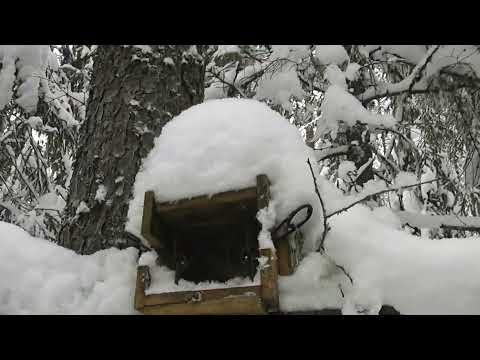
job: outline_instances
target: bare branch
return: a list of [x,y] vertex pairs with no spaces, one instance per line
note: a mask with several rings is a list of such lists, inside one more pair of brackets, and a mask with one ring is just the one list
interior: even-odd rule
[[318,189],[316,178],[314,174],[310,159],[307,160],[307,161],[313,180],[315,191],[319,200],[322,209],[323,223],[324,230],[320,241],[320,245],[319,250],[320,248],[323,252],[324,250],[324,243],[326,236],[327,233],[329,229],[326,219],[326,215],[325,206],[322,198]]

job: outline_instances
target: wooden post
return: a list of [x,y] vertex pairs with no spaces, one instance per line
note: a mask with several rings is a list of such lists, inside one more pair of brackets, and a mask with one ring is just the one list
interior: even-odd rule
[[136,291],[135,290],[134,304],[134,308],[138,311],[142,311],[144,307],[145,290],[146,286],[145,282],[148,277],[149,279],[149,275],[148,273],[149,271],[148,266],[139,266],[137,270]]
[[257,183],[257,206],[258,210],[260,210],[266,207],[268,207],[268,205],[270,201],[270,184],[269,180],[267,176],[263,174],[259,175],[258,175],[256,179]]
[[290,246],[288,237],[284,237],[286,238],[281,239],[277,242],[276,247],[278,259],[278,271],[279,275],[284,276],[292,275],[293,271],[291,264],[290,251]]
[[267,248],[268,249],[260,249],[260,253],[261,257],[266,257],[267,261],[264,266],[261,270],[261,296],[267,311],[270,312],[275,312],[279,310],[278,278],[277,258],[275,254],[272,250]]
[[[294,272],[291,266],[290,253],[290,246],[288,241],[288,237],[280,240],[276,245],[275,243],[277,254],[276,258],[278,262],[278,271],[280,275],[285,276],[290,275]],[[259,210],[268,206],[271,197],[270,192],[270,184],[269,180],[267,176],[262,174],[257,176],[257,200],[258,210]]]
[[[278,280],[278,274],[277,255],[270,249],[260,249],[260,256],[268,258],[266,263],[261,271],[261,296],[267,311],[270,312],[274,312],[279,310]],[[268,207],[271,198],[270,191],[270,182],[267,176],[263,174],[257,176],[257,206],[258,210]]]
[[148,241],[153,248],[157,249],[162,248],[162,245],[158,238],[152,233],[152,225],[153,227],[152,221],[155,221],[157,219],[153,219],[155,211],[155,197],[153,191],[145,191],[142,224],[142,228],[141,232],[143,237]]

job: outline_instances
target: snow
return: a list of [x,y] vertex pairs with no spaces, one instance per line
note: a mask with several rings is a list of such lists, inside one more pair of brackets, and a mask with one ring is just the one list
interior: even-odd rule
[[269,58],[270,61],[274,61],[280,59],[289,59],[295,62],[298,62],[309,55],[310,53],[308,45],[272,45],[272,53]]
[[[331,219],[331,229],[325,243],[327,255],[313,252],[306,255],[292,276],[279,277],[280,307],[282,311],[302,311],[341,308],[344,314],[377,314],[382,305],[390,305],[403,314],[480,314],[480,291],[479,238],[428,240],[412,236],[401,229],[401,223],[394,212],[384,207],[371,210],[363,206],[359,206]],[[0,221],[0,314],[135,314],[133,306],[138,250],[131,248],[124,250],[112,249],[100,251],[92,255],[82,256],[45,240],[32,237],[16,226]],[[196,284],[182,280],[176,286],[173,281],[173,271],[155,265],[156,255],[153,250],[140,256],[139,264],[151,267],[152,283],[146,293],[212,289],[222,287],[259,286],[259,272],[253,281],[247,278],[235,278],[226,283],[207,282]],[[353,279],[353,286],[345,274],[336,264],[342,266]]]
[[105,185],[101,184],[98,187],[97,192],[96,190],[95,200],[99,202],[99,203],[104,202],[107,194],[107,189]]
[[[426,70],[426,76],[427,78],[434,75],[443,68],[450,67],[449,70],[462,74],[465,73],[469,73],[474,76],[480,76],[480,55],[476,45],[445,45],[440,47],[438,51],[434,55],[432,59],[428,64]],[[467,65],[466,67],[462,68],[459,64]]]
[[60,196],[54,193],[55,192],[50,192],[45,194],[38,198],[38,203],[36,207],[36,208],[41,209],[50,209],[54,210],[61,211],[63,210],[66,204],[65,200]]
[[290,98],[293,96],[300,100],[306,95],[297,76],[296,67],[289,64],[284,65],[281,70],[272,74],[266,73],[259,81],[256,92],[255,99],[269,99],[275,104],[281,105],[285,109],[290,110],[291,108]]
[[34,129],[38,129],[42,127],[43,126],[43,122],[41,118],[37,116],[30,116],[26,121],[29,125],[31,127]]
[[[44,77],[40,79],[40,89],[43,95],[45,102],[49,104],[50,108],[58,118],[64,122],[64,126],[68,128],[77,127],[80,125],[80,122],[73,117],[71,109],[67,98],[67,94],[53,85],[57,85],[53,83],[52,88],[50,82]],[[82,107],[82,115],[86,107]]]
[[148,45],[133,45],[133,47],[139,49],[144,53],[151,53],[153,52],[151,47]]
[[220,99],[227,97],[227,91],[226,93],[227,88],[224,84],[218,83],[212,83],[210,86],[205,89],[204,96],[204,100],[207,101],[207,100]]
[[82,213],[87,213],[91,210],[90,209],[84,201],[81,201],[79,205],[76,210],[76,215],[78,215]]
[[280,309],[283,311],[301,311],[320,310],[328,308],[342,308],[343,301],[340,288],[348,287],[348,280],[328,258],[318,253],[314,252],[309,254],[304,258],[292,276],[279,276],[278,285],[279,285]]
[[[408,49],[408,54],[402,54],[410,61],[417,65],[409,75],[399,82],[395,83],[388,83],[382,82],[370,87],[366,89],[364,93],[357,96],[362,102],[377,97],[402,93],[410,89],[418,91],[427,89],[430,83],[428,79],[438,74],[440,70],[446,70],[463,75],[476,76],[480,76],[480,55],[475,45],[444,45],[442,46],[430,46],[427,51],[423,46],[409,48],[409,46],[404,48],[397,46],[393,50],[402,52]],[[375,53],[374,58],[382,57],[384,55]],[[366,47],[362,50],[365,55]],[[379,49],[383,49],[382,45]],[[389,51],[393,51],[390,47]],[[416,78],[420,75],[420,79]]]
[[80,70],[79,69],[75,67],[70,64],[64,64],[60,66],[60,68],[66,70],[70,70],[74,72],[80,72]]
[[[145,295],[182,291],[194,291],[214,289],[237,287],[260,286],[260,271],[257,272],[252,282],[251,278],[236,277],[224,282],[207,281],[196,284],[193,282],[180,279],[178,285],[174,283],[175,275],[175,271],[171,270],[165,266],[158,266],[156,263],[157,255],[155,251],[152,251],[143,253],[139,260],[139,265],[143,265],[148,266],[151,278],[151,284],[145,291]],[[261,266],[260,264],[258,270],[259,270]]]
[[275,211],[275,201],[270,201],[268,207],[262,209],[258,212],[257,217],[258,221],[262,224],[261,230],[258,236],[259,248],[269,248],[275,250],[273,242],[271,238],[271,235],[269,230],[273,228],[275,224],[275,220],[276,216]]
[[40,77],[44,76],[45,70],[50,58],[49,54],[51,53],[48,45],[0,45],[0,62],[1,66],[0,75],[0,111],[13,99],[13,88],[15,81],[18,81],[19,85],[16,91],[16,95],[15,102],[28,113],[32,113],[36,111],[38,102]]
[[338,122],[342,121],[351,126],[358,121],[374,126],[393,127],[396,123],[395,117],[388,115],[381,115],[373,113],[364,108],[360,101],[350,94],[343,87],[334,84],[327,89],[324,100],[321,106],[322,115],[317,122],[317,131],[325,132],[332,131],[332,135],[335,139],[338,128]]
[[[434,181],[430,183],[424,184],[421,185],[421,189],[422,197],[425,200],[429,199],[428,198],[428,193],[431,192],[435,192],[437,189],[437,185]],[[421,182],[425,182],[433,180],[436,178],[436,175],[434,171],[433,171],[428,167],[424,167],[424,172],[421,177]]]
[[365,54],[375,49],[380,47],[380,50],[373,54],[373,58],[378,59],[393,55],[402,58],[415,65],[421,61],[425,57],[427,50],[424,45],[367,45],[369,46],[364,46],[359,50]]
[[[338,170],[338,177],[339,177],[346,180],[351,180],[355,178],[354,175],[356,171],[357,170],[354,162],[350,161],[347,160],[340,163]],[[350,173],[354,177],[352,178],[349,177]]]
[[163,59],[163,62],[168,65],[174,66],[175,64],[172,58],[168,57],[167,57]]
[[48,65],[53,71],[57,71],[58,70],[60,66],[59,61],[55,53],[50,51],[48,57]]
[[345,71],[345,76],[348,80],[353,81],[357,80],[359,76],[360,65],[357,63],[349,63],[346,70]]
[[235,53],[239,53],[242,51],[241,50],[238,45],[219,45],[214,55],[214,57],[219,57],[228,54]]
[[468,227],[476,227],[480,228],[480,218],[478,217],[451,215],[444,215],[422,214],[417,212],[407,211],[396,211],[395,213],[403,224],[407,223],[412,226],[428,229],[439,228],[443,225],[447,226]]
[[[340,196],[335,188],[331,188],[332,184],[324,182],[322,186],[326,189],[328,189],[329,194],[326,194],[324,190],[321,195],[325,197],[325,204],[327,215],[334,213],[348,207],[352,204],[365,199],[369,196],[389,190],[392,191],[402,191],[403,188],[418,184],[419,182],[413,173],[401,172],[394,178],[392,186],[388,186],[383,180],[368,180],[363,186],[360,192],[345,196]],[[347,164],[345,166],[347,170],[352,166]]]
[[368,313],[378,313],[379,305],[386,304],[393,306],[402,314],[480,314],[480,303],[477,299],[480,295],[480,267],[478,260],[480,253],[480,242],[478,237],[459,239],[426,240],[408,234],[400,229],[398,219],[389,209],[381,208],[372,211],[363,206],[358,206],[341,215],[331,219],[332,228],[325,244],[327,253],[353,277],[354,289],[346,289],[344,313],[351,313],[356,308],[361,308]]
[[133,301],[136,277],[136,263],[139,252],[133,248],[123,250],[113,249],[104,250],[88,256],[79,255],[46,240],[32,237],[19,227],[0,221],[0,314],[134,314]]
[[316,45],[315,50],[315,56],[322,64],[327,65],[332,64],[341,65],[346,62],[349,62],[348,54],[343,46],[339,45]]
[[[309,46],[305,45],[272,45],[272,52],[269,58],[268,65],[278,60],[279,69],[272,73],[267,71],[260,79],[256,91],[255,99],[261,100],[266,99],[270,100],[275,104],[280,105],[287,110],[291,110],[291,106],[290,100],[292,96],[300,100],[306,95],[297,76],[296,65],[309,56],[310,52]],[[238,81],[239,83],[255,71],[256,68],[253,64],[248,70],[243,73]]]
[[314,248],[322,232],[321,209],[314,191],[313,182],[306,160],[311,157],[314,167],[314,172],[318,171],[313,150],[305,145],[298,130],[284,118],[261,102],[244,99],[224,99],[208,101],[190,108],[173,119],[164,127],[160,136],[156,138],[154,147],[143,163],[135,181],[133,198],[130,202],[126,230],[141,238],[141,223],[144,195],[146,191],[153,190],[157,201],[170,201],[202,195],[251,187],[256,185],[256,175],[266,174],[271,182],[271,196],[274,201],[275,223],[281,222],[294,208],[309,202],[314,208],[313,216],[301,230],[305,230],[305,251]]
[[326,68],[324,76],[331,84],[339,85],[338,86],[344,89],[346,89],[347,88],[346,79],[345,73],[341,71],[339,67],[335,64],[331,64]]

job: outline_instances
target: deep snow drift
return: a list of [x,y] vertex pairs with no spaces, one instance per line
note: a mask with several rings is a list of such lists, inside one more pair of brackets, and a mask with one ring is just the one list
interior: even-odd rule
[[382,304],[392,305],[403,314],[480,314],[480,264],[478,260],[480,253],[480,237],[433,240],[413,236],[400,229],[400,220],[388,208],[378,208],[372,211],[364,206],[357,206],[342,214],[331,218],[332,229],[325,244],[327,252],[340,265],[344,266],[354,280],[354,289],[346,297],[344,313],[363,311],[374,313],[378,313]]
[[20,228],[4,222],[0,222],[0,314],[134,314],[133,297],[135,285],[138,250],[131,248],[125,250],[109,249],[86,256],[79,255],[46,240],[32,237]]
[[[400,229],[400,222],[388,208],[378,208],[372,211],[361,205],[332,218],[332,229],[325,244],[328,254],[352,276],[354,283],[352,288],[347,277],[326,258],[318,253],[308,254],[292,276],[279,278],[280,306],[283,311],[318,310],[328,308],[343,308],[344,314],[363,313],[377,314],[383,304],[392,305],[403,314],[480,314],[480,264],[478,260],[480,253],[480,238],[430,240],[413,236]],[[131,248],[125,250],[109,249],[87,256],[82,256],[42,239],[32,237],[17,226],[0,222],[0,314],[134,314],[133,300],[138,252]]]

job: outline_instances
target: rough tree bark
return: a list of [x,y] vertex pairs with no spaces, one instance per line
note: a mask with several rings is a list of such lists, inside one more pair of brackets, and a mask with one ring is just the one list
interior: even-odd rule
[[[201,55],[204,49],[199,46],[178,45],[174,46],[151,46],[152,52],[134,47],[105,45],[98,47],[95,59],[85,123],[81,127],[80,143],[75,162],[66,209],[59,237],[59,244],[82,254],[90,254],[102,249],[114,247],[140,246],[139,241],[124,231],[129,201],[132,195],[134,181],[142,160],[152,149],[155,137],[159,135],[163,126],[171,119],[182,111],[203,100],[205,66]],[[104,202],[97,195],[100,185],[105,186],[106,194]],[[87,211],[78,212],[84,208],[82,201],[88,206]]]

